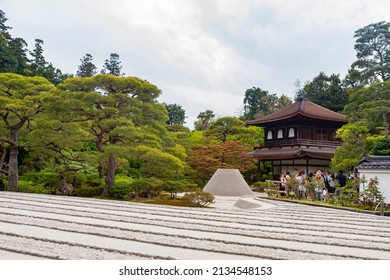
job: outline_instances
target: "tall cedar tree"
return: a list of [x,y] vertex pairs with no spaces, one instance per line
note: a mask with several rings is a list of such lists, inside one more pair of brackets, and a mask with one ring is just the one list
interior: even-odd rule
[[105,61],[103,68],[101,71],[102,74],[111,74],[117,76],[123,76],[126,74],[121,72],[122,67],[121,62],[119,59],[119,55],[115,53],[111,53],[110,56],[110,58]]
[[81,63],[78,67],[78,69],[76,75],[78,77],[89,77],[93,76],[97,74],[97,68],[93,63],[93,56],[90,54],[86,54],[81,60],[80,58]]

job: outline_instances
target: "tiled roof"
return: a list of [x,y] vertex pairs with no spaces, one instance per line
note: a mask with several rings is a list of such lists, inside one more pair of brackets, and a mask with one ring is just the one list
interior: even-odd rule
[[251,125],[257,125],[288,119],[297,115],[302,115],[310,118],[317,119],[332,121],[347,123],[348,122],[345,116],[318,105],[308,100],[304,99],[298,101],[275,112],[265,116],[258,119],[247,121],[246,124]]
[[328,149],[324,150],[312,147],[310,148],[301,148],[296,148],[274,149],[260,149],[249,153],[250,156],[257,158],[261,160],[268,160],[291,159],[308,158],[325,159],[331,159],[334,154],[334,150]]
[[362,159],[357,167],[357,169],[390,169],[390,156],[366,156],[366,157]]

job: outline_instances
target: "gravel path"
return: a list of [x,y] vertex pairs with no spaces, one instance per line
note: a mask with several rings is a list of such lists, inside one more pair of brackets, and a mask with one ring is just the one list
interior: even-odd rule
[[158,259],[206,260],[251,259],[289,259],[298,260],[311,259],[375,259],[386,260],[390,259],[390,218],[327,208],[258,199],[259,208],[241,209],[233,206],[236,199],[229,197],[217,197],[215,208],[190,208],[150,205],[126,202],[80,198],[4,192],[0,192],[0,259],[60,259],[71,260],[128,259],[135,260]]

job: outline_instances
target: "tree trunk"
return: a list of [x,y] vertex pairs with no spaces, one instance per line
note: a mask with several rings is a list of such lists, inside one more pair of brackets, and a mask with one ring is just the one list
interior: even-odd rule
[[11,131],[11,140],[16,144],[11,144],[10,147],[9,161],[8,180],[8,190],[11,191],[18,191],[18,147],[16,143],[17,143],[18,139],[18,130],[13,130],[15,131]]
[[2,152],[0,160],[0,173],[2,173],[2,170],[4,167],[5,160],[7,152],[6,146],[3,146],[2,148]]
[[99,175],[99,179],[103,179],[104,177],[104,164],[102,160],[99,164],[98,169]]
[[382,114],[384,122],[384,128],[385,138],[388,138],[389,134],[389,125],[387,121],[387,117],[385,112],[382,113]]
[[111,187],[115,184],[115,178],[116,162],[116,158],[111,156],[112,157],[109,157],[107,165],[108,170],[107,175],[105,181],[105,186],[103,192],[103,196],[108,197],[110,196],[110,191]]

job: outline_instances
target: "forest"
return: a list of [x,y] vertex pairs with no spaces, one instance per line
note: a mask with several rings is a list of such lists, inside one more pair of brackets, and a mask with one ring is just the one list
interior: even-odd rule
[[[179,104],[167,104],[156,101],[162,93],[158,86],[140,77],[128,76],[123,73],[119,54],[111,53],[100,71],[94,64],[93,56],[87,53],[80,60],[76,73],[64,73],[45,59],[42,39],[36,39],[34,46],[31,50],[23,38],[13,37],[4,11],[0,11],[0,190],[95,197],[99,196],[117,198],[158,196],[161,191],[169,192],[173,199],[177,193],[201,188],[218,168],[238,168],[249,184],[270,178],[275,174],[263,172],[263,178],[258,178],[257,163],[246,154],[263,141],[263,132],[261,128],[245,125],[245,121],[271,113],[294,102],[289,97],[268,91],[258,86],[243,90],[243,106],[239,116],[226,116],[217,118],[212,110],[200,112],[192,130],[185,126],[185,112]],[[338,148],[331,162],[332,170],[352,171],[364,154],[390,155],[388,116],[390,109],[390,23],[381,21],[363,27],[354,32],[356,61],[352,62],[347,75],[320,73],[310,81],[303,82],[296,81],[295,99],[306,98],[328,109],[342,113],[348,117],[349,123],[338,130],[337,135],[344,143]]]

